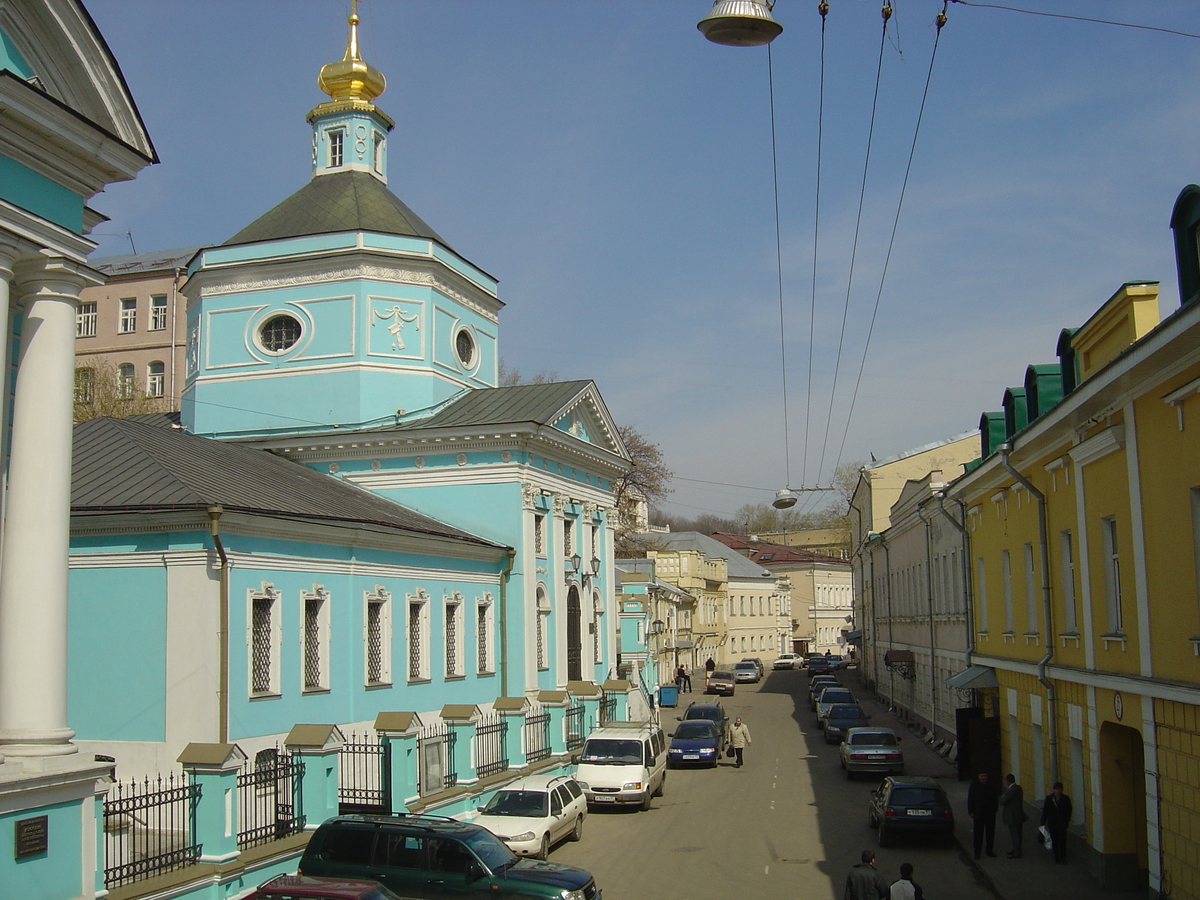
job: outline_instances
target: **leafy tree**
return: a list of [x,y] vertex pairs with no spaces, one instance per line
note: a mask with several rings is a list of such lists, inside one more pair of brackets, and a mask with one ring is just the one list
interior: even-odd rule
[[502,358],[498,364],[498,386],[504,387],[522,384],[539,384],[555,382],[559,380],[558,372],[551,370],[542,370],[529,377],[523,376],[519,370],[507,366]]
[[164,397],[150,397],[131,375],[122,375],[118,368],[103,360],[94,359],[75,369],[74,410],[74,420],[76,424],[96,418],[105,417],[121,418],[134,415],[166,412],[170,410],[169,401]]

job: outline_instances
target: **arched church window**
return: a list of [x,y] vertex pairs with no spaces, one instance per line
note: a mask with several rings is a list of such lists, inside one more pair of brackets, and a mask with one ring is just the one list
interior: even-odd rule
[[456,351],[461,364],[465,368],[472,368],[474,364],[476,355],[476,347],[474,339],[472,335],[468,329],[463,328],[458,331],[455,339]]
[[290,349],[299,341],[303,327],[297,318],[287,314],[279,314],[271,317],[264,322],[259,330],[259,340],[264,350],[271,353],[282,353]]

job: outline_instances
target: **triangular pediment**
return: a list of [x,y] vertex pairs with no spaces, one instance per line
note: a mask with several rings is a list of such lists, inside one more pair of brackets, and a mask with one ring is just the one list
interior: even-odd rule
[[555,428],[580,440],[628,459],[628,454],[615,423],[610,416],[594,383],[587,381],[587,386],[571,399],[552,423]]

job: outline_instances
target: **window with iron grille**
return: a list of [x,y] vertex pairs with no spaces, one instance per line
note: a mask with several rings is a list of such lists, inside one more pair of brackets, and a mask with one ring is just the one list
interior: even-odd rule
[[445,674],[447,678],[459,677],[463,675],[463,667],[461,659],[461,637],[462,595],[456,592],[445,603]]
[[407,659],[408,665],[407,677],[411,681],[429,680],[429,647],[430,633],[428,604],[429,596],[425,591],[421,590],[414,594],[408,595],[408,614],[407,627],[408,649]]
[[320,585],[314,585],[313,591],[302,593],[303,614],[302,635],[302,649],[303,691],[327,690],[329,686],[327,674],[328,668],[328,603],[329,593]]
[[250,695],[274,695],[279,693],[279,633],[280,625],[277,605],[280,595],[270,583],[264,582],[261,591],[249,593],[250,617],[249,651],[250,655]]
[[80,302],[77,307],[76,326],[76,337],[92,337],[96,336],[97,314],[97,304],[94,300],[89,302]]
[[573,532],[574,520],[570,518],[566,518],[563,523],[563,557],[570,557],[574,552],[574,534]]
[[593,621],[592,625],[593,647],[593,661],[598,664],[602,662],[602,645],[601,640],[602,630],[603,602],[599,592],[593,592]]
[[136,314],[137,302],[136,298],[122,298],[120,302],[118,328],[118,334],[133,333],[136,329]]
[[545,543],[545,515],[535,514],[534,519],[534,532],[535,554],[538,556],[545,556],[546,552]]
[[488,673],[493,671],[491,648],[491,619],[493,606],[491,593],[485,592],[477,607],[476,635],[477,641],[477,673]]
[[548,658],[546,640],[547,621],[549,612],[549,604],[544,587],[539,586],[537,590],[536,631],[536,653],[537,669],[542,670],[548,669]]
[[365,594],[364,640],[365,648],[365,681],[369,686],[391,683],[391,593],[380,586],[376,586],[376,590]]
[[167,327],[167,296],[163,294],[161,295],[152,295],[150,299],[150,330],[165,330]]

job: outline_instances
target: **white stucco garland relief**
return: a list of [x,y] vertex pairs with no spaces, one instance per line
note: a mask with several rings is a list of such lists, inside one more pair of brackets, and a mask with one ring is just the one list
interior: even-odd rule
[[255,278],[244,280],[233,278],[216,278],[200,287],[200,298],[254,291],[273,290],[282,288],[313,285],[353,279],[368,279],[387,283],[430,286],[448,298],[461,304],[494,324],[498,324],[498,316],[495,310],[489,309],[433,273],[412,269],[361,265],[329,270],[318,273]]

